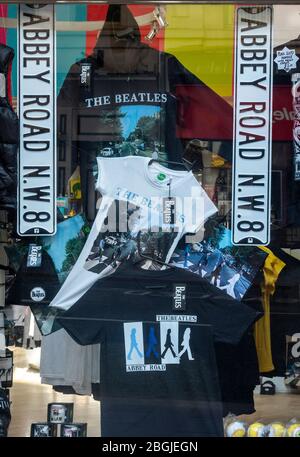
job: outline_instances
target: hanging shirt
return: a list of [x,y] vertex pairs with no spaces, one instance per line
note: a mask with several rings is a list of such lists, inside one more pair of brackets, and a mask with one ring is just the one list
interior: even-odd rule
[[265,261],[263,270],[264,280],[261,286],[263,308],[264,310],[264,315],[255,325],[255,340],[257,351],[260,372],[265,373],[274,370],[273,360],[272,359],[271,336],[270,313],[270,297],[275,293],[276,282],[281,271],[285,267],[285,263],[275,256],[272,251],[264,246],[260,248],[269,254]]
[[[97,280],[107,275],[112,274],[123,261],[131,257],[139,258],[139,252],[164,262],[168,262],[180,238],[186,233],[196,233],[204,223],[206,219],[215,213],[217,209],[194,177],[192,172],[172,170],[155,163],[149,165],[150,159],[143,157],[126,157],[122,158],[98,158],[99,175],[96,187],[103,196],[98,213],[87,241],[74,267],[60,290],[50,305],[65,310],[72,306]],[[168,203],[163,203],[170,195],[176,198],[175,203],[174,220],[169,220],[169,210]]]
[[174,56],[165,52],[158,51],[142,42],[139,27],[129,10],[124,5],[117,26],[123,28],[125,32],[121,40],[116,37],[116,25],[107,18],[91,54],[71,66],[60,90],[57,102],[58,114],[58,139],[67,143],[66,154],[73,169],[80,163],[81,180],[85,214],[94,219],[89,196],[91,173],[97,156],[107,157],[142,156],[180,161],[184,154],[187,141],[196,138],[212,140],[232,139],[232,107],[220,96],[194,75]]
[[225,291],[234,298],[240,301],[245,295],[253,283],[258,272],[267,256],[264,252],[256,247],[245,246],[239,248],[237,256],[236,247],[231,244],[231,231],[220,223],[214,230],[212,235],[206,232],[204,241],[181,246],[177,246],[171,258],[170,263],[177,267],[186,269],[200,276],[218,288]]
[[223,436],[222,407],[214,346],[214,342],[237,344],[251,324],[259,317],[259,313],[229,297],[195,275],[180,269],[169,269],[161,271],[146,271],[126,261],[113,276],[104,278],[96,284],[71,308],[59,320],[72,337],[81,344],[101,343],[100,369],[102,386],[101,415],[102,436]]

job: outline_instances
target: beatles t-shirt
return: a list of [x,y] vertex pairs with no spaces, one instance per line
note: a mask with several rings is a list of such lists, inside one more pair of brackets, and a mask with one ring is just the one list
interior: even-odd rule
[[69,308],[100,278],[113,273],[124,260],[131,258],[140,260],[140,254],[163,261],[168,262],[180,238],[186,233],[196,233],[208,217],[215,213],[217,209],[191,172],[168,169],[155,162],[150,164],[150,159],[143,157],[126,157],[122,158],[98,158],[99,175],[96,187],[102,195],[100,207],[87,241],[74,267],[60,290],[50,305],[65,310]]
[[249,327],[260,316],[257,312],[233,299],[191,273],[175,268],[159,271],[143,270],[127,261],[114,274],[99,281],[71,308],[59,320],[62,325],[79,344],[101,343],[100,365],[102,390],[101,405],[101,416],[102,436],[223,436],[222,407],[214,347],[214,342],[237,344]]
[[[93,206],[89,195],[92,178],[91,173],[96,157],[121,157],[132,155],[180,161],[185,152],[187,141],[196,138],[212,140],[221,140],[232,136],[232,109],[226,101],[194,75],[172,54],[161,52],[142,42],[138,23],[124,4],[116,25],[107,18],[100,33],[92,53],[80,61],[74,62],[64,80],[57,99],[58,115],[58,142],[66,141],[66,153],[73,169],[79,164],[85,215],[94,220]],[[116,28],[125,30],[121,40],[115,38]],[[134,31],[129,36],[127,31]]]

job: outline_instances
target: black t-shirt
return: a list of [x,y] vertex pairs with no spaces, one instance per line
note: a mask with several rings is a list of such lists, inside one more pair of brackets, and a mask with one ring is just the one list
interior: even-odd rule
[[223,405],[223,415],[225,417],[229,413],[237,415],[246,414],[251,414],[255,412],[254,398],[253,393],[255,388],[259,383],[259,371],[257,355],[253,333],[250,329],[242,338],[238,345],[219,343],[215,343],[216,356],[220,382],[220,387]]
[[[214,343],[237,344],[247,329],[258,317],[258,313],[221,292],[195,275],[175,268],[161,271],[147,271],[127,262],[111,277],[104,278],[96,284],[58,320],[72,337],[81,344],[101,343],[101,353],[100,368],[102,389],[101,410],[102,436],[223,436],[222,409]],[[184,309],[179,310],[180,302]]]

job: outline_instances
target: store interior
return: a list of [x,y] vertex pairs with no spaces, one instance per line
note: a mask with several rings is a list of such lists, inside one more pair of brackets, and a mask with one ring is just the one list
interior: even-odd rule
[[[238,190],[232,184],[235,175],[233,125],[237,118],[234,95],[236,17],[236,5],[132,5],[66,4],[55,5],[56,17],[51,32],[57,39],[50,42],[57,66],[50,69],[57,90],[52,92],[52,106],[38,128],[18,122],[17,112],[29,117],[25,102],[20,111],[19,90],[29,90],[18,72],[20,50],[17,39],[17,14],[30,14],[22,6],[0,3],[0,123],[6,124],[0,136],[0,430],[10,437],[59,436],[144,436],[151,424],[171,436],[224,436],[300,436],[300,156],[297,117],[300,101],[297,90],[300,79],[299,23],[300,5],[280,5],[264,8],[246,8],[239,14],[256,15],[273,33],[270,69],[273,104],[270,108],[272,129],[272,149],[266,140],[271,164],[266,175],[272,192],[267,210],[271,229],[265,231],[266,243],[256,235],[234,243],[236,222],[231,209]],[[38,148],[29,161],[24,145],[41,133],[50,170],[39,171]],[[177,199],[196,196],[203,206],[180,207]],[[47,203],[52,215],[35,225],[32,215],[47,215],[42,203]],[[57,181],[51,195],[43,193],[50,181],[51,172]],[[147,218],[157,217],[150,237]],[[47,126],[48,118],[57,126],[54,136]],[[133,225],[121,231],[122,217]],[[53,15],[53,5],[39,13]],[[32,181],[40,190],[32,197]],[[164,198],[156,207],[150,198]],[[244,132],[249,144],[257,139]],[[244,207],[246,217],[250,197],[246,197]],[[184,426],[174,416],[182,412]],[[104,229],[116,217],[114,228]],[[166,198],[173,209],[164,207]]]

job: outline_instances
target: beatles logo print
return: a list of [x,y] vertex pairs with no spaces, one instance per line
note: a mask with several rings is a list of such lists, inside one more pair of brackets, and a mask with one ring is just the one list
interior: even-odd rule
[[184,284],[174,284],[173,287],[173,309],[179,311],[184,311],[186,308],[186,285]]
[[157,323],[150,323],[136,322],[124,323],[125,359],[127,372],[146,371],[166,371],[168,365],[179,365],[184,358],[190,361],[194,360],[191,348],[192,328],[187,324],[183,325],[183,323],[176,319],[177,316],[169,316],[174,318],[169,320],[161,321],[157,315]]

